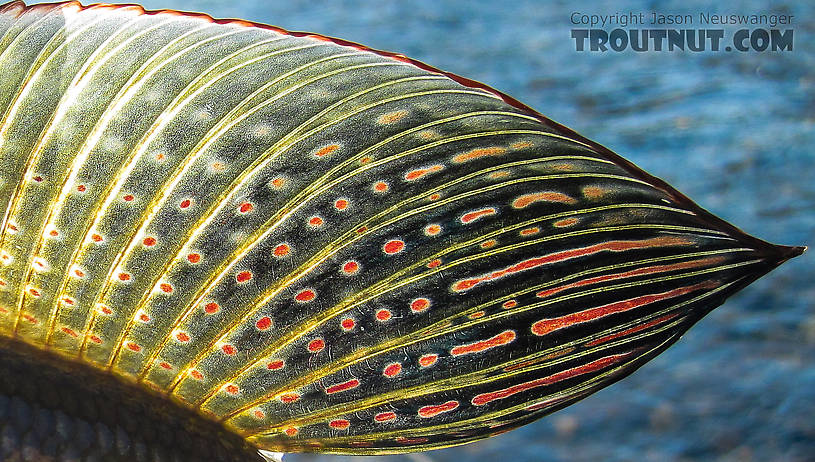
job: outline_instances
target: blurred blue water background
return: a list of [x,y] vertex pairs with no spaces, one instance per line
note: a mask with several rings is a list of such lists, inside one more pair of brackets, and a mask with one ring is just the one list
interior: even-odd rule
[[[544,114],[605,145],[672,184],[706,208],[763,239],[782,244],[815,244],[815,2],[776,3],[771,9],[762,1],[724,3],[710,1],[636,2],[434,1],[290,1],[142,0],[148,9],[170,8],[205,12],[215,17],[235,17],[343,38],[375,48],[399,52],[438,67],[488,84],[519,99]],[[577,404],[527,427],[472,445],[421,454],[367,458],[368,462],[571,461],[815,461],[815,251],[811,250],[745,290],[698,324],[676,345],[629,378]],[[570,14],[575,11],[596,14],[656,11],[695,15],[704,12],[749,14],[771,12],[792,14],[795,39],[793,52],[714,52],[578,53],[570,36]],[[357,459],[337,456],[293,455],[286,462],[351,462]]]

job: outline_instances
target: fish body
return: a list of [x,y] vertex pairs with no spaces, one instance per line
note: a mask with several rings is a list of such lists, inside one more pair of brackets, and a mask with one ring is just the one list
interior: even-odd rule
[[144,12],[139,6],[83,5],[72,2],[27,7],[17,1],[0,7],[0,285],[0,332],[4,378],[0,392],[4,457],[9,460],[180,460],[201,453],[218,460],[261,460],[259,452],[398,453],[448,447],[503,433],[570,404],[626,376],[665,349],[711,309],[804,248],[772,245],[750,236],[704,210],[670,186],[608,150],[493,89],[401,56],[314,34],[292,33],[267,26],[178,12]]

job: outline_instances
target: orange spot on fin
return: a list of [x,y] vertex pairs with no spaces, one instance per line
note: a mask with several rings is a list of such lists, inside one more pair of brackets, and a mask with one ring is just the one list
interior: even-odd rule
[[553,226],[562,228],[563,227],[567,227],[572,226],[580,221],[576,218],[572,217],[571,218],[567,218],[562,220],[560,220],[554,223]]
[[377,123],[382,124],[388,124],[393,123],[403,118],[407,115],[407,111],[401,110],[390,112],[382,115],[377,118]]
[[506,152],[506,148],[496,147],[490,147],[486,148],[480,148],[474,149],[466,153],[458,155],[453,158],[453,162],[460,163],[483,157],[492,156],[502,155]]
[[588,199],[598,199],[602,197],[609,191],[601,187],[593,186],[587,186],[582,189],[583,195]]
[[565,194],[559,192],[545,191],[546,192],[541,192],[526,194],[518,197],[512,202],[512,206],[517,209],[522,209],[536,202],[555,202],[569,204],[573,204],[577,202],[575,199]]
[[319,157],[323,157],[332,153],[337,150],[340,146],[336,144],[332,144],[324,147],[318,150],[315,154],[315,156]]
[[419,358],[419,364],[423,367],[427,367],[436,363],[438,359],[438,355],[434,354],[426,354]]
[[65,327],[64,326],[61,330],[65,333],[75,338],[79,337],[78,336],[78,334],[73,330],[69,328]]
[[425,168],[413,170],[405,174],[404,178],[408,181],[412,181],[417,180],[429,174],[437,172],[443,170],[445,166],[439,165],[433,165],[433,166]]

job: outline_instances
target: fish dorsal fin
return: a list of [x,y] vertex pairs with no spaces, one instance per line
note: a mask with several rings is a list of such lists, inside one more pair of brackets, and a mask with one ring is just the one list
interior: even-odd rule
[[625,376],[673,343],[686,329],[730,295],[801,250],[774,246],[749,236],[696,206],[682,194],[606,149],[488,87],[397,55],[338,40],[238,21],[167,11],[146,13],[139,6],[83,5],[73,2],[26,7],[17,1],[0,8],[0,206],[3,212],[0,242],[0,334],[66,355],[165,394],[246,438],[273,461],[277,451],[315,451],[360,454],[401,452],[444,447],[502,433],[565,406]]

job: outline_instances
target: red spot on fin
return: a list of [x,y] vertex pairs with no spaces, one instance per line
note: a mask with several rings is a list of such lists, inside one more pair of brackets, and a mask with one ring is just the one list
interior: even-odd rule
[[420,366],[424,367],[428,367],[436,363],[438,359],[438,355],[436,354],[427,354],[425,355],[424,355],[419,358],[419,362]]
[[459,402],[457,401],[451,400],[439,405],[432,405],[423,407],[418,410],[418,414],[420,417],[427,418],[433,417],[439,414],[452,411],[459,407]]
[[295,299],[298,302],[303,302],[303,303],[311,301],[316,298],[316,294],[313,290],[309,289],[305,289],[296,294]]
[[267,316],[266,316],[257,320],[255,324],[257,329],[262,331],[270,328],[272,324],[272,319]]
[[69,328],[65,327],[64,326],[61,330],[65,333],[75,338],[79,337],[78,336],[78,334],[73,330]]
[[454,347],[451,351],[451,355],[461,355],[481,352],[495,347],[508,344],[515,340],[516,336],[515,332],[511,330],[507,330],[487,340],[477,342],[465,345]]
[[376,312],[376,316],[377,320],[381,321],[385,321],[389,320],[392,316],[392,314],[389,310],[385,309],[381,309]]
[[399,363],[392,363],[387,365],[383,371],[383,375],[387,377],[393,377],[401,373],[402,369],[402,365]]
[[248,213],[252,211],[254,207],[252,203],[248,202],[245,202],[239,205],[238,211],[239,213],[244,214]]
[[470,223],[486,216],[493,215],[497,213],[495,208],[486,208],[479,210],[475,211],[464,214],[460,219],[461,223],[466,224]]
[[374,416],[374,420],[377,422],[385,422],[396,419],[396,414],[393,412],[381,412],[383,413],[379,413]]
[[411,302],[410,307],[411,311],[415,313],[423,312],[429,308],[431,304],[429,300],[425,298],[417,298]]
[[236,281],[239,283],[243,283],[247,282],[252,279],[252,273],[248,271],[242,271],[236,275]]
[[535,388],[548,385],[577,376],[603,369],[621,361],[630,356],[633,352],[608,356],[598,359],[587,364],[553,374],[546,377],[515,385],[498,391],[479,394],[472,399],[472,404],[478,406],[486,405],[490,402],[501,399]]
[[400,436],[395,438],[395,441],[404,444],[420,444],[425,443],[429,441],[429,439],[424,437],[415,438],[411,438]]
[[342,270],[345,274],[350,275],[355,273],[359,271],[359,266],[358,262],[352,260],[347,262],[343,265]]
[[321,227],[324,223],[324,221],[321,217],[317,216],[313,216],[309,219],[308,223],[310,227],[315,228]]
[[358,387],[361,382],[357,379],[351,379],[347,381],[337,384],[332,385],[326,388],[325,391],[326,394],[331,394],[346,391]]
[[405,245],[404,241],[398,240],[391,240],[386,243],[383,247],[383,251],[387,254],[395,254],[400,252],[404,249]]
[[567,260],[606,251],[617,252],[642,248],[679,245],[690,245],[690,241],[676,237],[660,237],[642,240],[611,241],[593,245],[554,253],[538,257],[531,258],[501,270],[490,273],[479,277],[460,280],[451,285],[454,292],[460,292],[468,290],[483,282],[494,280],[511,274],[536,268],[543,265]]
[[343,419],[336,419],[329,422],[329,426],[336,429],[340,429],[342,430],[346,429],[350,427],[350,421]]
[[720,285],[714,281],[705,282],[660,293],[644,295],[569,314],[564,316],[537,321],[532,326],[532,332],[539,336],[545,335],[555,330],[590,321],[613,314],[630,310],[641,306],[687,294],[697,290],[713,288]]
[[284,243],[277,246],[276,246],[273,252],[274,256],[277,257],[283,257],[289,254],[290,250],[290,246]]
[[680,313],[672,313],[653,320],[617,333],[605,336],[593,341],[587,343],[587,346],[594,346],[625,336],[644,330],[676,317]]
[[141,347],[141,346],[137,344],[132,342],[128,342],[126,345],[127,348],[132,351],[136,352],[140,352],[142,348]]
[[307,350],[313,353],[317,353],[321,351],[325,348],[325,341],[321,338],[317,338],[308,343]]
[[441,165],[433,165],[433,166],[425,168],[413,170],[405,174],[404,178],[408,181],[414,181],[419,179],[429,174],[437,172],[442,170],[445,168]]
[[543,290],[537,293],[537,297],[543,298],[567,289],[589,285],[600,282],[621,279],[643,275],[648,275],[693,268],[703,266],[716,264],[725,260],[724,256],[707,258],[671,264],[650,266],[624,272],[610,274],[589,278],[565,285],[549,289]]

